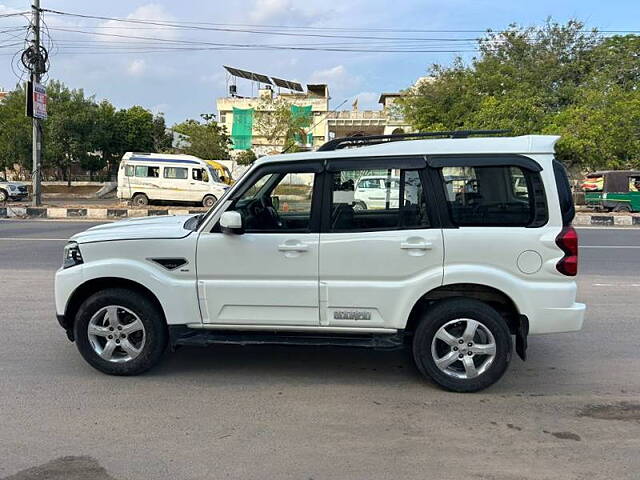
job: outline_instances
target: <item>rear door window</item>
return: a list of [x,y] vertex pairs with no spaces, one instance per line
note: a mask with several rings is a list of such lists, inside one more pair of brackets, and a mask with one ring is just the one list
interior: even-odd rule
[[135,167],[135,177],[147,177],[158,178],[160,169],[158,166],[141,166],[139,165]]

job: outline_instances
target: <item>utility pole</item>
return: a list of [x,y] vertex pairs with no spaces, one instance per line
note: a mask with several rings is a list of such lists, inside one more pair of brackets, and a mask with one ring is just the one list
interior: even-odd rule
[[[33,163],[32,168],[32,202],[33,206],[41,206],[41,157],[42,149],[41,126],[41,120],[35,116],[32,117],[32,159]],[[32,0],[32,13],[34,34],[33,43],[34,52],[40,52],[40,0]],[[42,67],[39,55],[36,54],[36,60],[31,69],[31,83],[33,88],[40,83],[40,74]],[[33,95],[32,91],[27,93]]]

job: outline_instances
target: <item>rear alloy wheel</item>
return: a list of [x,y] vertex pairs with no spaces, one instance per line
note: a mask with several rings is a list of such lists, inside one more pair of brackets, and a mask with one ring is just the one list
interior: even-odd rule
[[132,201],[133,206],[139,207],[143,207],[149,205],[149,201],[148,197],[144,194],[138,193],[133,196]]
[[78,310],[74,326],[74,334],[78,350],[89,364],[104,373],[115,375],[134,375],[144,372],[156,364],[160,359],[167,343],[166,327],[162,314],[148,298],[133,291],[122,289],[109,289],[98,292],[87,299]]
[[213,195],[208,195],[206,196],[205,196],[202,202],[202,205],[207,208],[211,208],[216,203],[218,199]]
[[505,321],[499,313],[487,304],[473,299],[455,298],[440,302],[428,310],[418,327],[414,336],[413,347],[414,360],[420,372],[446,389],[458,392],[471,392],[481,390],[491,385],[501,378],[507,368],[511,358],[512,340]]
[[367,210],[367,207],[365,203],[361,201],[356,201],[353,206],[353,210],[356,211],[360,211]]

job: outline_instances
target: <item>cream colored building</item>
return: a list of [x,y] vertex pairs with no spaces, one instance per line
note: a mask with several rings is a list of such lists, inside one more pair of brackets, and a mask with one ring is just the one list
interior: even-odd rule
[[[261,88],[256,97],[244,97],[233,95],[217,99],[218,121],[221,126],[225,126],[229,135],[233,134],[233,109],[251,109],[258,110],[269,104],[268,99],[279,97],[291,104],[300,107],[311,107],[312,117],[309,131],[312,135],[312,142],[300,144],[302,148],[316,149],[328,140],[341,137],[401,133],[407,133],[412,131],[403,119],[394,103],[401,93],[382,93],[379,99],[381,110],[358,110],[356,101],[351,110],[329,111],[329,90],[327,85],[321,84],[308,85],[305,93],[277,93],[269,88]],[[283,139],[270,143],[266,137],[260,135],[256,130],[254,113],[254,122],[251,142],[253,151],[259,156],[267,154],[278,153],[282,150]]]

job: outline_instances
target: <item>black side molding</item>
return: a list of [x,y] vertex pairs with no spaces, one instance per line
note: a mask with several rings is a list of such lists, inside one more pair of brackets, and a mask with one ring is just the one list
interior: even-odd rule
[[433,168],[452,167],[482,167],[505,166],[517,166],[533,172],[540,172],[543,170],[541,166],[531,158],[522,155],[510,154],[475,154],[473,155],[442,155],[428,156],[427,161],[428,165]]

